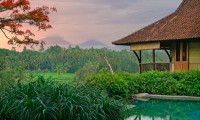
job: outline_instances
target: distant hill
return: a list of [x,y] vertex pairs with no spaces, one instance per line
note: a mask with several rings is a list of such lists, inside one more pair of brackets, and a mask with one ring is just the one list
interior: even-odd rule
[[85,49],[86,48],[93,48],[91,47],[96,48],[107,48],[112,50],[121,51],[119,50],[124,50],[124,49],[129,51],[130,49],[130,47],[128,46],[114,45],[107,45],[99,41],[95,40],[89,40],[87,41],[82,43],[78,45],[80,47]]
[[95,40],[89,40],[87,41],[82,43],[78,45],[79,47],[84,48],[93,48],[91,47],[96,48],[100,48],[109,47],[107,45],[99,41]]
[[[97,40],[89,40],[80,44],[78,44],[79,47],[84,49],[88,48],[88,49],[93,47],[94,48],[106,48],[119,51],[119,50],[123,50],[124,49],[129,50],[129,47],[125,46],[108,45],[107,45]],[[57,45],[62,47],[67,48],[71,45],[73,48],[75,45],[67,41],[61,37],[59,36],[50,36],[45,38],[44,38],[39,41],[44,41],[46,43],[45,48],[49,48],[48,47]],[[38,47],[34,47],[37,49],[39,49],[39,45]]]
[[48,46],[53,46],[57,45],[62,47],[66,47],[65,48],[69,46],[69,45],[73,45],[73,44],[63,39],[62,37],[58,36],[49,36],[51,37],[47,37],[43,39],[40,40],[43,41],[46,43],[46,46],[50,47]]

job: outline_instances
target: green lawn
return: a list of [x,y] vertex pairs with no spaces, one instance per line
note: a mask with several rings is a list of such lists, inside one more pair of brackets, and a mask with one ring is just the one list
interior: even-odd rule
[[32,74],[33,77],[36,78],[39,76],[44,76],[45,79],[49,79],[60,82],[69,82],[74,81],[75,77],[73,73],[67,73],[61,74],[49,72],[33,72],[33,73],[29,73],[28,72],[27,77],[31,77],[29,76]]

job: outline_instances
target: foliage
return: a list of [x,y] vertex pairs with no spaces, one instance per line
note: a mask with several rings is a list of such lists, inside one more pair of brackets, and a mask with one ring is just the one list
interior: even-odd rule
[[35,77],[37,79],[38,76],[42,76],[46,79],[48,79],[52,80],[56,82],[63,83],[69,83],[74,82],[75,77],[74,74],[70,73],[61,74],[49,72],[29,72],[26,74],[26,78],[30,80],[27,81],[31,81],[31,77],[34,81]]
[[18,67],[14,69],[14,74],[13,75],[15,79],[13,80],[16,80],[18,83],[22,81],[26,80],[25,73],[25,69],[24,64],[21,63],[19,67],[18,65]]
[[[87,49],[82,49],[78,47],[78,46],[74,48],[70,47],[69,49],[62,48],[59,46],[53,46],[42,52],[34,51],[32,51],[27,49],[22,52],[18,52],[6,50],[4,49],[0,49],[0,70],[10,69],[11,68],[15,68],[21,65],[22,62],[25,67],[25,70],[32,71],[42,71],[55,72],[56,68],[57,67],[61,65],[61,66],[65,65],[67,69],[66,69],[68,73],[81,73],[76,71],[82,71],[84,67],[85,68],[89,68],[88,65],[93,68],[97,68],[97,72],[99,72],[103,69],[109,69],[109,67],[106,62],[104,58],[106,58],[109,62],[114,72],[119,72],[123,71],[127,72],[132,73],[138,72],[138,64],[137,59],[134,54],[133,52],[130,52],[126,50],[119,51],[115,51],[104,48],[100,49],[93,49],[95,48]],[[161,62],[165,62],[163,56],[167,53],[162,52],[158,52],[157,58]],[[146,56],[142,58],[146,59],[152,55],[149,51],[145,51],[141,53]],[[147,62],[149,61],[144,61]]]
[[44,48],[45,42],[43,40],[40,45],[40,47],[39,51],[41,52],[45,50],[45,46]]
[[148,72],[140,75],[139,79],[138,77],[138,82],[140,87],[139,92],[147,92],[153,94],[159,94],[176,95],[181,95],[196,96],[200,96],[200,71],[196,71],[178,72],[171,73],[167,72],[157,72],[153,71],[155,72]]
[[[40,43],[32,38],[32,37],[36,36],[29,30],[25,30],[22,28],[25,24],[30,26],[34,26],[38,28],[40,30],[45,30],[53,27],[49,24],[49,19],[48,15],[52,12],[56,11],[56,9],[54,8],[50,8],[46,6],[38,7],[34,9],[31,9],[31,6],[29,0],[1,0],[0,3],[0,11],[1,15],[0,22],[0,29],[9,40],[8,43],[10,44],[14,44],[16,43],[21,44],[25,44],[27,45],[33,43],[37,44]],[[12,38],[9,38],[6,33],[7,32],[13,34]],[[23,38],[24,39],[20,39],[19,36]]]
[[182,94],[185,95],[183,94],[194,96],[200,96],[200,72],[198,71],[188,71],[180,81],[179,84],[178,83],[175,89],[178,91],[178,94]]
[[29,50],[25,50],[22,52],[7,51],[3,49],[0,49],[0,61],[5,64],[0,64],[0,69],[15,68],[21,64],[22,62],[25,66],[25,69],[29,71],[43,71],[54,72],[57,66],[62,65],[66,65],[67,67],[67,72],[71,73],[75,73],[76,72],[80,69],[87,66],[88,63],[95,64],[94,66],[98,66],[98,70],[107,69],[109,69],[108,65],[107,65],[105,60],[104,57],[106,57],[111,65],[114,71],[115,72],[120,71],[133,72],[137,72],[138,70],[138,66],[136,62],[136,58],[134,58],[134,54],[125,50],[121,51],[115,51],[103,48],[104,49],[82,49],[78,47],[74,48],[67,49],[59,47],[60,46],[53,46],[42,52],[33,51]]
[[26,80],[25,71],[23,67],[23,65],[15,69],[11,69],[5,70],[0,71],[0,89],[3,88],[4,88],[10,84],[19,83],[23,81],[24,82]]
[[62,74],[66,73],[67,71],[67,65],[66,64],[62,65],[64,64],[58,64],[56,67],[56,69],[57,73]]
[[16,81],[14,81],[14,75],[13,77],[14,71],[12,70],[2,70],[4,71],[0,71],[0,89],[2,89],[6,87],[7,85],[12,84]]
[[115,98],[122,97],[128,98],[131,95],[133,88],[137,87],[137,84],[133,84],[133,82],[131,81],[134,77],[134,76],[128,73],[123,72],[121,73],[114,74],[108,73],[103,73],[105,72],[98,74],[88,78],[85,81],[86,84],[89,84],[99,88],[105,90],[109,93],[110,96],[114,96]]
[[52,80],[58,83],[69,83],[69,84],[74,82],[75,80],[75,75],[71,73],[60,74],[51,72],[32,72],[24,71],[23,67],[19,67],[19,68],[0,71],[0,89],[1,89],[9,85],[9,84],[20,83],[28,83],[32,81],[35,81],[39,76],[43,76],[46,80]]
[[100,67],[99,63],[96,62],[94,63],[89,62],[91,63],[87,63],[82,67],[84,68],[80,68],[75,74],[77,79],[79,80],[83,80],[90,76],[97,74],[99,71],[99,67]]
[[99,91],[98,89],[94,89],[87,86],[73,84],[75,85],[72,86],[65,84],[62,85],[51,82],[46,82],[42,76],[37,79],[37,81],[26,84],[19,84],[16,86],[11,86],[4,90],[0,92],[0,119],[19,120],[47,120],[45,119],[52,120],[110,120],[119,120],[124,118],[124,114],[125,106],[121,103],[113,100],[108,97],[105,92]]
[[162,72],[152,71],[151,72],[147,72],[140,75],[138,77],[136,82],[139,84],[139,89],[138,89],[140,93],[146,92],[152,94],[166,94],[170,95],[175,94],[174,87],[177,83],[177,80],[172,77],[170,73],[165,71],[166,72]]
[[92,84],[96,87],[106,90],[110,95],[115,96],[130,97],[131,94],[142,93],[158,94],[165,95],[179,95],[196,96],[200,96],[200,71],[196,71],[178,72],[171,73],[164,71],[165,72],[151,71],[145,73],[139,74],[119,73],[113,75],[108,73],[101,73],[89,78],[85,80],[87,85],[88,84]]

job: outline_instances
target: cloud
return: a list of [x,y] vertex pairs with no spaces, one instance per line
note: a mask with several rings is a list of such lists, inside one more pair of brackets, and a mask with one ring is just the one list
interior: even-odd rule
[[57,35],[62,36],[66,40],[68,40],[73,43],[80,43],[88,40],[89,39],[96,39],[108,44],[111,44],[111,42],[127,35],[151,23],[156,21],[161,18],[173,12],[178,6],[182,0],[41,0],[30,0],[33,7],[40,6],[43,4],[49,6],[53,6],[57,8],[58,12],[50,15],[50,19],[53,26],[53,29],[46,32],[37,32],[36,36],[38,39],[46,37],[53,35]]
[[86,0],[97,5],[107,5],[114,9],[124,9],[130,6],[131,6],[136,3],[140,1],[138,0]]

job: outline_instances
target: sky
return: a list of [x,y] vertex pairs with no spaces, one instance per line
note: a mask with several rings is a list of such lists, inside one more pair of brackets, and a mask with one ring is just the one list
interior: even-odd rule
[[[45,31],[34,31],[36,35],[35,39],[39,40],[51,36],[57,36],[61,37],[70,42],[74,44],[79,44],[88,40],[97,40],[108,45],[111,45],[111,42],[117,40],[126,36],[164,17],[175,11],[182,1],[183,0],[30,0],[31,4],[33,8],[38,6],[45,5],[55,7],[57,8],[57,12],[50,15],[50,19],[53,29]],[[7,44],[7,39],[0,32],[0,48],[11,48],[12,46]]]

